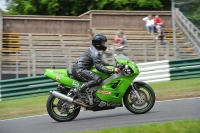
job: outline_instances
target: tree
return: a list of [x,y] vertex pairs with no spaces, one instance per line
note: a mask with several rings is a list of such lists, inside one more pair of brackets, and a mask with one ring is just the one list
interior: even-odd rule
[[184,15],[196,26],[200,29],[200,0],[188,0],[190,1],[186,0],[188,1],[184,0],[176,0],[176,3],[180,3],[180,2],[183,4],[177,4],[176,7],[179,8],[180,11],[183,12]]
[[[170,9],[170,1],[168,1],[168,5],[166,1],[167,0],[7,0],[8,7],[7,8],[8,11],[7,14],[11,14],[32,15],[53,15],[76,16],[81,14],[90,10],[163,10]],[[166,6],[163,5],[166,4]]]

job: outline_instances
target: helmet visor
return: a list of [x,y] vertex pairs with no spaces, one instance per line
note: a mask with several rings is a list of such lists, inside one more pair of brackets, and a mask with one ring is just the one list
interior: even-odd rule
[[102,41],[102,45],[104,45],[104,46],[108,44],[106,43],[108,42]]

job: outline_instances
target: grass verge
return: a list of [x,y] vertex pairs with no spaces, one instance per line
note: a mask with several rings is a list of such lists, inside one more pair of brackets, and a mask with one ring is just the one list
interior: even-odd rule
[[200,133],[200,119],[196,119],[194,120],[183,120],[168,122],[162,123],[158,123],[146,124],[137,126],[133,126],[117,128],[112,128],[99,130],[91,131],[84,131],[80,133]]
[[[152,83],[148,84],[154,89],[156,96],[156,100],[165,100],[181,98],[198,97],[200,97],[200,78],[195,78],[193,79],[179,80],[163,82]],[[28,98],[5,101],[0,102],[0,119],[7,119],[11,118],[28,116],[35,115],[45,114],[47,113],[46,108],[46,103],[48,96],[48,95],[44,96],[41,96]]]
[[150,86],[154,89],[156,96],[156,100],[166,100],[182,98],[199,97],[200,97],[200,78],[194,78],[194,79],[176,80],[172,81],[160,82],[154,83],[150,83]]

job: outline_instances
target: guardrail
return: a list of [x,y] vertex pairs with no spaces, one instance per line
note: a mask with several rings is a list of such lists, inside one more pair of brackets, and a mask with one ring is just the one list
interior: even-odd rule
[[195,49],[198,54],[199,57],[200,55],[200,36],[199,38],[200,30],[185,16],[182,12],[181,13],[177,7],[175,11],[177,17],[176,22],[177,24],[180,28],[190,41],[193,45]]
[[49,79],[46,77],[42,75],[43,76],[39,76],[15,79],[5,80],[0,81],[1,86],[0,87],[0,101],[3,100],[11,100],[19,98],[23,98],[28,97],[45,95],[51,90],[55,90],[58,84],[58,82],[54,82],[53,80]]
[[183,79],[192,78],[196,78],[200,77],[200,59],[199,57],[197,58],[190,58],[175,60],[170,60],[158,61],[154,62],[142,63],[138,64],[138,66],[140,70],[141,73],[140,74],[135,80],[139,81],[150,82],[166,81],[173,80]]
[[[67,47],[67,49],[64,49],[60,47],[59,49],[35,49],[13,50],[0,50],[2,54],[2,59],[0,54],[0,78],[4,79],[4,75],[9,74],[13,74],[17,78],[22,74],[26,75],[27,77],[34,76],[39,75],[37,74],[42,74],[45,68],[50,67],[54,65],[57,67],[64,68],[68,68],[66,69],[71,70],[71,66],[76,62],[81,55],[85,51],[89,48],[87,47],[77,47],[75,48],[71,47]],[[169,52],[172,48],[168,43],[165,45],[160,45],[160,40],[156,40],[150,44],[141,44],[139,48],[135,48],[132,46],[126,47],[121,50],[115,51],[111,50],[104,52],[106,53],[102,55],[103,60],[107,62],[114,62],[112,54],[116,53],[117,54],[122,53],[126,54],[132,59],[133,59],[138,62],[146,62],[150,60],[154,61],[155,59],[156,61],[160,60],[173,58],[173,53]],[[111,49],[114,46],[110,45]],[[11,53],[13,54],[8,54]]]
[[[141,73],[140,74],[134,81],[154,82],[173,80],[185,79],[190,78],[200,78],[200,58],[186,58],[188,59],[170,60],[158,61],[138,64]],[[56,82],[42,75],[40,76],[30,77],[24,78],[5,80],[1,80],[0,83],[0,101],[10,100],[20,98],[36,96],[45,95],[51,90],[55,90],[57,88],[58,82]]]

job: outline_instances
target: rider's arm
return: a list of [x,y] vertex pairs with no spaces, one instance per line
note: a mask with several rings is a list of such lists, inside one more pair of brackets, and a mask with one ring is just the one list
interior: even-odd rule
[[104,66],[109,66],[111,65],[105,62],[103,60],[102,63]]
[[109,69],[104,66],[104,63],[106,62],[101,61],[100,57],[100,53],[98,52],[94,52],[93,61],[96,68],[98,70],[105,73],[112,73],[115,71],[113,69]]

